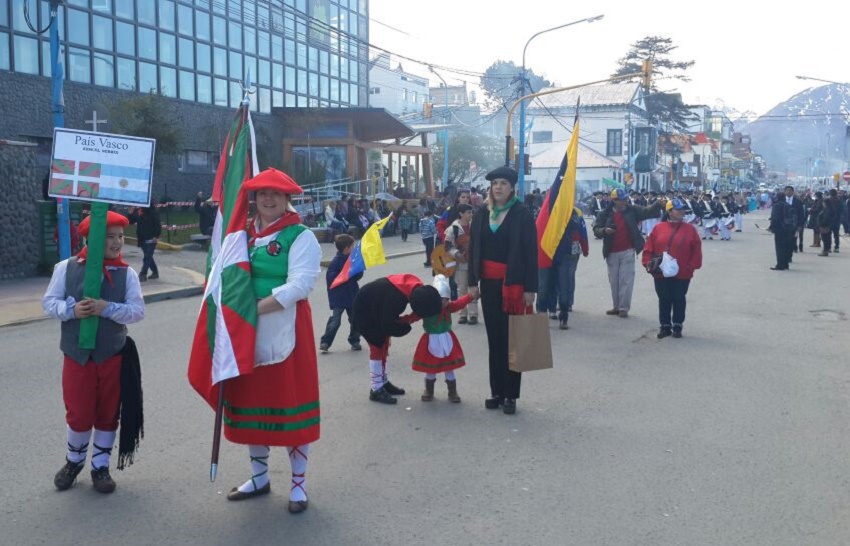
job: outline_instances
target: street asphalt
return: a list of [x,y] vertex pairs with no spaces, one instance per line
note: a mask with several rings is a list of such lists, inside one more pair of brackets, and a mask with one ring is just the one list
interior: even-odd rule
[[[485,410],[482,400],[489,395],[485,327],[454,325],[469,361],[457,374],[462,404],[449,404],[442,379],[433,403],[419,401],[423,376],[410,370],[410,360],[422,328],[393,344],[389,368],[391,381],[409,390],[396,407],[369,402],[368,352],[349,352],[344,324],[329,355],[319,355],[322,403],[322,436],[311,452],[307,480],[310,508],[303,515],[288,515],[289,464],[284,449],[271,450],[272,495],[239,503],[227,502],[225,494],[250,476],[246,448],[224,442],[217,482],[208,481],[213,413],[187,385],[186,371],[199,297],[150,303],[145,321],[130,328],[141,350],[146,410],[145,438],[132,468],[112,472],[119,489],[109,497],[93,492],[87,470],[72,490],[57,493],[51,479],[64,462],[65,436],[57,323],[49,320],[0,329],[0,397],[5,408],[0,456],[8,484],[0,491],[1,545],[159,545],[163,544],[448,545],[845,546],[850,543],[850,371],[847,364],[848,340],[850,238],[845,253],[822,259],[807,245],[788,272],[773,272],[773,239],[753,225],[767,226],[762,213],[745,217],[745,229],[730,242],[704,241],[704,265],[692,283],[683,339],[657,340],[657,303],[650,277],[639,268],[630,318],[606,317],[611,298],[599,241],[591,240],[591,255],[579,263],[575,309],[566,332],[550,326],[556,368],[525,374],[516,416]],[[421,255],[396,259],[369,271],[366,280],[398,271],[426,274]],[[325,288],[321,282],[311,297],[317,343],[329,314]]]

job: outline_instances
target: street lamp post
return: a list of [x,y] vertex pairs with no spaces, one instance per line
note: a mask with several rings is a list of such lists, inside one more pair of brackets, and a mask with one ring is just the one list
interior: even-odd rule
[[448,166],[449,156],[449,144],[448,133],[449,111],[448,88],[447,84],[443,77],[435,71],[433,67],[429,65],[429,70],[437,76],[442,81],[444,90],[445,103],[445,114],[448,118],[445,120],[446,126],[443,132],[444,147],[443,168],[443,191],[445,191],[448,184],[448,176],[449,170]]
[[[518,167],[518,194],[521,199],[524,195],[525,161],[525,136],[526,114],[526,102],[522,101],[520,105],[520,127],[519,144]],[[585,22],[591,23],[599,20],[603,18],[603,14],[552,27],[538,32],[530,37],[524,46],[522,60],[522,68],[520,78],[520,97],[524,97],[526,93],[525,85],[526,81],[526,50],[531,41],[539,35]]]

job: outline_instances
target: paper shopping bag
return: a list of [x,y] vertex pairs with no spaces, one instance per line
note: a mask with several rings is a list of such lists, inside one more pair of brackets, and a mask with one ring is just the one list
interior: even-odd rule
[[549,325],[547,314],[543,313],[533,313],[522,315],[510,315],[509,320],[509,370],[516,372],[523,372],[553,368],[553,361]]

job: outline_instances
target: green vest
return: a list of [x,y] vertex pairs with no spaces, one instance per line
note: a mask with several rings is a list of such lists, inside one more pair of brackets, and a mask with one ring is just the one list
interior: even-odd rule
[[286,227],[280,231],[275,239],[271,241],[265,246],[252,246],[249,250],[253,288],[257,299],[261,299],[271,295],[273,289],[286,283],[288,275],[288,256],[290,248],[295,240],[307,227],[301,224],[297,224]]
[[431,334],[440,334],[448,332],[452,329],[452,321],[450,313],[440,313],[439,315],[423,318],[423,327],[426,333]]

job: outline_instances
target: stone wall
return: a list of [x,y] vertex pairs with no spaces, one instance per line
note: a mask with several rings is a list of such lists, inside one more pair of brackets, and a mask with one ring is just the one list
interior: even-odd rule
[[[53,115],[51,109],[51,87],[49,78],[3,71],[0,78],[0,138],[20,140],[29,138],[52,139],[53,129]],[[167,99],[175,108],[176,122],[184,129],[184,149],[219,153],[236,109],[220,107],[175,99]],[[91,85],[74,83],[66,80],[63,87],[65,104],[65,128],[91,130],[91,125],[84,122],[91,118],[93,110],[97,110],[99,118],[108,118],[105,106],[114,101],[132,96],[138,93]],[[171,159],[163,165],[157,165],[154,176],[153,196],[158,199],[167,193],[175,201],[193,200],[199,190],[209,195],[214,179],[214,174],[184,174],[178,171],[177,159]],[[274,116],[252,112],[258,140],[258,148],[265,151],[265,163],[261,157],[261,168],[280,165],[282,158],[282,135],[281,124]],[[37,154],[37,164],[46,175],[49,164],[50,148],[46,145]],[[100,131],[109,132],[110,123],[98,127]]]
[[41,257],[39,216],[37,202],[41,197],[41,176],[36,168],[35,147],[0,141],[0,280],[5,280],[36,275]]

